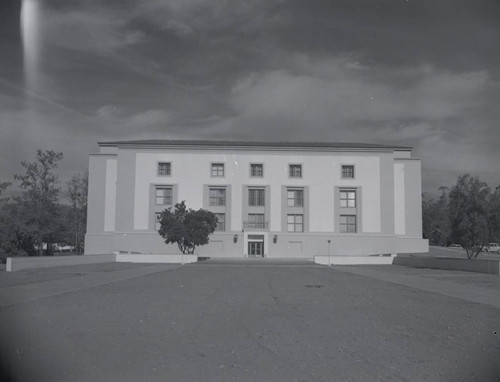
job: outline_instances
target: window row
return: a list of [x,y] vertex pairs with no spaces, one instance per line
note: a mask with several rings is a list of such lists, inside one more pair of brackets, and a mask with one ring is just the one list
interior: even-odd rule
[[[304,218],[302,214],[287,214],[287,232],[304,232]],[[357,233],[357,228],[356,215],[340,215],[340,233]],[[266,229],[267,225],[264,214],[248,214],[248,221],[245,228],[262,229]],[[226,217],[224,213],[216,213],[215,215],[217,219],[217,225],[215,231],[220,232],[226,231]],[[156,212],[156,230],[160,230],[161,212]]]
[[[226,206],[226,189],[222,187],[214,187],[209,189],[209,198],[208,202],[209,206]],[[304,189],[287,188],[287,207],[304,207]],[[166,186],[157,186],[155,191],[156,205],[172,205],[172,194],[173,196],[172,187]],[[248,191],[248,206],[265,206],[265,188],[250,188]],[[356,190],[341,189],[339,194],[340,196],[340,208],[356,208]]]
[[[211,163],[210,172],[211,177],[225,177],[225,163]],[[290,164],[288,167],[288,174],[289,178],[302,178],[303,174],[302,164]],[[252,163],[250,166],[250,177],[264,177],[264,164],[260,163]],[[355,170],[354,165],[341,165],[341,177],[344,179],[355,179]],[[158,162],[157,172],[158,176],[171,176],[171,162]]]

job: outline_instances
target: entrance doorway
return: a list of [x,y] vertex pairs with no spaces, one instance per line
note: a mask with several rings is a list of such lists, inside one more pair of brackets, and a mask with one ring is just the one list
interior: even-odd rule
[[248,245],[248,255],[251,256],[262,257],[264,253],[264,247],[263,242],[249,242]]
[[248,256],[257,257],[264,257],[264,235],[249,235],[248,238]]

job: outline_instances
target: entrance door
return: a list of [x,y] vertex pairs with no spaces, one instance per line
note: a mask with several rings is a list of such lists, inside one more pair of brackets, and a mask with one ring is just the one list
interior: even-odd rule
[[248,242],[248,255],[250,256],[254,256],[263,257],[264,253],[264,243],[262,242]]

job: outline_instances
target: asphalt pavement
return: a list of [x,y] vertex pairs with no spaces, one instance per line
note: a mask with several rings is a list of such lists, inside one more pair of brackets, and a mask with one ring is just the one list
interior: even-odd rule
[[[500,309],[495,301],[500,291],[499,276],[392,266],[325,267],[306,262],[271,262],[211,261],[180,266],[172,265],[103,264],[23,271],[11,273],[0,272],[0,347],[5,377],[12,376],[17,381],[393,381],[500,381]],[[483,301],[473,297],[478,290],[490,296]]]

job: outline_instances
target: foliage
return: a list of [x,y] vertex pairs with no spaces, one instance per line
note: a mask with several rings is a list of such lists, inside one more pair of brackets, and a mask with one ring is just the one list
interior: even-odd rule
[[0,208],[0,261],[4,263],[7,257],[34,255],[34,246],[35,240],[30,231],[30,227],[26,223],[26,212],[21,203],[14,202],[2,205]]
[[58,186],[58,177],[54,172],[63,156],[63,154],[52,151],[45,151],[37,150],[36,161],[31,163],[25,162],[20,162],[26,173],[22,175],[16,174],[14,178],[20,181],[20,188],[24,190],[21,197],[17,199],[18,203],[22,204],[25,214],[26,219],[25,223],[38,248],[38,254],[42,254],[42,243],[48,243],[48,251],[50,251],[50,244],[58,241],[62,229],[58,205],[58,198],[60,190]]
[[191,209],[187,209],[184,201],[176,204],[174,212],[167,209],[162,212],[160,223],[161,225],[159,233],[165,240],[165,243],[170,244],[176,243],[183,254],[192,254],[197,246],[203,245],[209,243],[209,235],[213,233],[216,227],[217,219],[215,215],[211,212],[206,210],[200,209],[196,211]]
[[71,180],[67,184],[67,190],[71,205],[71,212],[66,215],[67,225],[69,235],[65,241],[73,245],[74,245],[78,254],[83,253],[84,247],[84,235],[86,230],[87,212],[88,182],[88,169],[85,172],[74,175]]
[[423,229],[424,237],[429,239],[431,244],[443,245],[447,245],[449,240],[450,232],[448,213],[448,203],[449,191],[448,187],[443,186],[439,188],[441,194],[438,200],[428,199],[424,197],[422,200],[422,209]]
[[490,242],[500,242],[500,186],[498,186],[491,195],[490,198],[488,214],[488,222],[490,233]]
[[[7,256],[25,256],[33,252],[33,239],[24,223],[22,206],[18,203],[11,203],[10,198],[0,198],[0,262],[5,263]],[[7,181],[3,183],[0,183],[0,197],[10,185]]]
[[2,195],[5,191],[11,184],[10,182],[0,182],[0,203],[4,203],[9,201],[9,198],[3,198],[1,197]]
[[452,187],[449,194],[449,213],[451,237],[453,242],[461,244],[466,250],[467,256],[469,259],[477,257],[489,239],[488,210],[488,203],[490,194],[490,190],[487,184],[468,174],[459,177],[455,186]]

